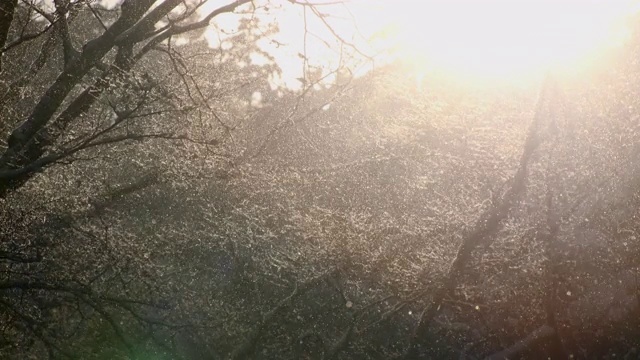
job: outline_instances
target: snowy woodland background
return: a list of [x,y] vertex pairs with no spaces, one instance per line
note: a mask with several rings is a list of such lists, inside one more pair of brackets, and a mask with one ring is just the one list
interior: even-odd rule
[[[277,25],[262,23],[256,14],[283,7],[302,8],[317,19],[328,18],[321,5],[292,1],[238,1],[207,8],[198,0],[130,1],[114,4],[83,0],[57,0],[51,5],[35,0],[6,0],[0,8],[0,358],[161,359],[502,359],[535,358],[634,359],[640,356],[640,102],[640,37],[601,59],[588,74],[577,77],[555,74],[530,87],[485,86],[467,87],[437,74],[416,78],[415,62],[397,60],[355,77],[351,67],[361,53],[339,36],[330,44],[346,58],[332,69],[307,66],[300,90],[272,85],[282,72],[274,57],[259,46],[264,39],[275,41]],[[222,15],[239,17],[238,29],[212,48],[201,34]]]

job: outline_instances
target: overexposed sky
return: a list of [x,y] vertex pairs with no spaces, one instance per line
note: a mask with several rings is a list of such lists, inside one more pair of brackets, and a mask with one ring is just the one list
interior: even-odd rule
[[[392,56],[388,53],[377,58],[379,65],[395,57],[419,59],[425,72],[440,71],[471,78],[523,77],[551,69],[573,69],[595,54],[623,43],[629,29],[624,27],[624,19],[638,10],[638,0],[485,0],[351,0],[342,5],[320,6],[319,10],[328,15],[326,19],[342,38],[364,52],[373,55],[389,49],[394,49]],[[296,80],[302,73],[301,58],[295,55],[304,51],[304,13],[301,6],[293,6],[286,1],[279,1],[280,7],[271,7],[269,15],[265,15],[265,20],[278,22],[281,32],[274,38],[285,47],[264,42],[260,45],[273,52],[284,71],[284,82],[290,87],[297,87]],[[306,50],[310,63],[332,69],[337,66],[340,48],[333,35],[311,12],[307,10],[307,34]],[[226,20],[222,18],[215,23],[224,28]],[[223,4],[221,0],[211,4]]]
[[[368,55],[378,55],[376,59],[378,65],[397,57],[418,62],[424,72],[439,71],[466,77],[520,77],[550,69],[573,69],[598,52],[623,43],[629,29],[624,27],[624,18],[638,11],[639,0],[348,0],[341,4],[317,6],[333,30],[344,40]],[[356,52],[344,45],[341,59],[341,47],[334,35],[321,20],[307,8],[306,15],[307,34],[305,39],[305,12],[303,6],[296,6],[285,0],[254,1],[259,7],[256,15],[266,23],[276,22],[281,32],[258,43],[262,48],[272,53],[283,70],[283,78],[274,80],[291,88],[300,88],[302,84],[296,79],[302,77],[303,61],[299,54],[306,53],[309,65],[323,68],[325,72],[335,69],[340,63]],[[222,46],[217,38],[221,31],[232,32],[237,25],[238,16],[234,14],[223,14],[213,20],[207,37],[213,47]],[[211,0],[202,9],[202,14],[227,4],[231,0]],[[365,60],[355,72],[362,74],[373,65]],[[100,0],[103,5],[113,6],[121,0]],[[335,0],[306,0],[313,3],[335,3]],[[260,57],[255,57],[255,62],[261,62]],[[267,3],[268,9],[260,8]],[[53,0],[44,0],[46,5]]]

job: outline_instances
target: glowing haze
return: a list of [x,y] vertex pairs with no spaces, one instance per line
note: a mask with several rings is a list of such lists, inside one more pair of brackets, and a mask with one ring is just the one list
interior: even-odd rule
[[382,32],[390,44],[395,43],[399,53],[409,57],[419,57],[429,69],[453,72],[458,75],[477,77],[503,77],[526,76],[552,68],[560,69],[575,68],[598,53],[623,43],[629,32],[624,20],[637,10],[635,1],[623,0],[596,1],[592,0],[533,0],[445,1],[401,1],[380,2],[379,8],[389,20]]
[[[307,53],[308,64],[329,70],[336,67],[338,58],[334,32],[364,52],[377,56],[377,64],[400,58],[413,64],[422,73],[436,72],[466,80],[481,79],[521,81],[551,69],[564,71],[579,68],[610,48],[623,44],[630,31],[627,19],[638,11],[638,0],[385,0],[346,0],[342,3],[334,0],[306,0],[314,4],[326,4],[318,7],[334,31],[327,30],[326,25],[307,10],[307,42],[304,38],[304,14],[301,6],[270,6],[271,10],[263,16],[269,21],[276,21],[281,31],[274,38],[275,42],[262,41],[259,45],[273,53],[283,70],[283,78],[279,80],[291,88],[301,86],[295,79],[302,77],[302,59],[295,54]],[[211,31],[208,37],[214,46],[221,45]]]

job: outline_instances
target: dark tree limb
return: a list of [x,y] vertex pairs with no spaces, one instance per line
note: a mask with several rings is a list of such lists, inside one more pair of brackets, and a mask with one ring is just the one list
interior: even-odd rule
[[91,301],[91,299],[84,297],[80,297],[81,300],[95,310],[110,326],[112,330],[121,343],[125,346],[132,360],[136,358],[134,346],[130,343],[125,334],[123,330],[118,323],[110,313],[102,306],[98,303]]
[[[45,166],[59,160],[63,155],[43,156],[47,148],[66,131],[69,123],[88,111],[101,93],[107,89],[114,74],[128,72],[139,58],[146,53],[146,45],[134,58],[132,45],[153,35],[148,33],[155,23],[183,1],[166,0],[147,13],[154,0],[124,1],[121,16],[101,35],[85,44],[80,54],[75,54],[69,38],[65,15],[68,2],[64,0],[56,0],[59,22],[58,30],[62,33],[66,64],[65,69],[41,98],[28,118],[11,133],[7,142],[8,147],[0,157],[0,172],[6,180],[0,182],[0,197],[21,186]],[[69,93],[91,68],[97,66],[103,56],[114,46],[118,47],[115,63],[103,76],[72,101],[66,109],[52,122],[51,118],[59,108]],[[172,25],[170,29],[151,39],[150,43],[163,41],[169,36],[205,27],[212,18],[222,13],[229,12],[249,0],[240,0],[213,10],[203,20],[184,26]],[[9,180],[9,176],[15,177]]]
[[[151,139],[172,140],[180,140],[202,145],[213,145],[217,144],[217,140],[204,140],[192,139],[186,136],[169,134],[130,134],[108,137],[97,139],[104,132],[100,132],[98,136],[93,136],[83,142],[79,145],[75,147],[41,157],[35,161],[21,168],[9,170],[0,171],[0,185],[4,182],[9,185],[15,179],[19,179],[25,176],[29,177],[35,174],[43,171],[49,166],[73,155],[83,150],[96,147],[129,141],[142,141]],[[224,157],[224,154],[215,154],[219,156]],[[0,199],[3,194],[0,190]],[[1,191],[3,186],[0,186]]]
[[55,33],[48,34],[41,47],[37,57],[31,64],[28,70],[21,76],[15,80],[7,87],[7,91],[0,97],[0,109],[6,108],[6,104],[15,104],[22,90],[45,65],[54,49],[55,45]]
[[[115,38],[139,20],[156,0],[139,0],[135,1],[127,0],[122,4],[122,15],[101,35],[85,44],[81,54],[68,64],[65,69],[45,92],[36,105],[29,117],[17,128],[11,133],[8,143],[9,147],[0,158],[0,168],[14,167],[16,162],[25,162],[18,156],[23,148],[40,130],[46,126],[71,91],[97,62],[115,46]],[[26,159],[27,163],[36,159]]]
[[101,199],[93,202],[93,209],[87,213],[88,218],[101,214],[105,208],[117,201],[131,194],[147,188],[159,183],[160,181],[160,177],[157,171],[151,171],[137,179],[129,184],[122,186],[103,195]]
[[354,333],[355,327],[355,321],[352,321],[348,327],[337,340],[328,347],[324,357],[322,358],[325,360],[333,359],[343,350],[347,347]]
[[79,55],[78,51],[74,48],[69,31],[69,27],[67,19],[67,15],[69,10],[69,0],[53,0],[56,8],[57,24],[57,31],[62,41],[63,49],[64,65],[67,66]]
[[[201,29],[209,25],[212,19],[217,16],[224,13],[233,12],[238,7],[251,1],[249,0],[237,0],[235,1],[212,11],[201,20],[187,25],[173,25],[165,28],[159,33],[152,37],[135,56],[136,61],[149,51],[154,48],[159,44],[171,37],[195,30]],[[120,41],[124,41],[122,38]]]
[[42,254],[28,255],[22,254],[14,252],[0,251],[0,261],[4,260],[9,261],[16,263],[36,263],[42,261]]
[[46,332],[42,329],[41,324],[31,317],[19,310],[9,303],[0,299],[0,305],[11,311],[27,330],[33,334],[46,348],[50,359],[56,358],[55,357],[56,352],[61,354],[67,358],[72,359],[78,358],[73,354],[63,349],[57,345],[47,336]]
[[[83,141],[78,145],[74,147],[44,156],[42,156],[44,150],[37,141],[38,138],[32,139],[34,148],[32,150],[31,157],[23,156],[23,160],[34,158],[35,160],[19,168],[12,164],[8,170],[4,170],[0,167],[0,184],[0,198],[6,195],[8,191],[18,187],[37,172],[41,171],[47,166],[87,148],[128,140],[128,138],[123,138],[112,141],[103,142],[99,138],[113,130],[122,122],[133,115],[144,103],[144,99],[139,101],[136,107],[126,112],[119,114],[115,122],[110,126],[97,132]],[[129,134],[128,137],[133,137],[138,136],[138,134]],[[42,138],[41,142],[46,142],[46,138]]]
[[0,48],[0,55],[7,52],[13,48],[35,39],[48,32],[53,28],[55,23],[51,23],[51,24],[47,26],[41,30],[37,32],[22,35],[18,38],[7,44],[2,48]]
[[524,352],[539,342],[544,340],[554,335],[555,333],[554,329],[548,325],[544,325],[534,331],[524,338],[514,344],[508,348],[493,354],[485,358],[484,360],[504,360],[517,358],[518,355]]
[[332,276],[335,272],[335,270],[312,279],[296,287],[290,295],[283,299],[273,308],[262,316],[257,325],[231,353],[228,358],[231,360],[249,359],[253,353],[263,332],[273,321],[279,314],[292,304],[293,300],[312,289],[320,283],[326,278]]
[[[14,13],[18,3],[18,0],[5,0],[0,2],[0,49],[4,48],[7,40],[10,28],[13,22]],[[0,54],[0,72],[2,72],[2,54]]]
[[183,0],[168,0],[163,2],[152,10],[141,20],[129,29],[116,38],[116,45],[133,44],[145,40],[154,29],[155,24],[168,14],[171,11],[183,2]]
[[445,298],[452,293],[471,258],[473,250],[480,244],[498,231],[501,223],[508,215],[510,211],[525,191],[529,163],[533,154],[541,142],[539,131],[542,121],[544,104],[546,104],[551,80],[547,78],[544,83],[539,97],[534,118],[531,124],[524,144],[519,166],[511,182],[511,186],[499,201],[491,207],[483,214],[469,233],[464,238],[446,276],[432,296],[431,303],[423,311],[410,340],[410,345],[403,358],[410,359],[418,358],[423,341],[427,336],[431,323],[439,311]]
[[89,9],[93,15],[94,17],[100,24],[104,31],[108,29],[108,26],[106,25],[98,11],[92,6],[90,2],[85,2],[85,4]]
[[[558,246],[558,238],[562,219],[556,206],[554,206],[554,187],[558,186],[556,166],[553,162],[554,159],[555,147],[552,147],[547,159],[546,190],[545,198],[546,212],[546,224],[547,230],[543,232],[542,239],[546,258],[545,269],[543,280],[544,282],[543,286],[544,292],[543,304],[546,316],[546,324],[553,329],[554,333],[551,337],[549,344],[550,357],[554,359],[561,359],[568,358],[562,339],[558,322],[557,315],[561,310],[556,306],[558,299],[558,286],[561,276],[562,276],[559,269],[561,253]],[[553,90],[553,95],[550,105],[550,128],[557,130],[557,111],[558,105],[556,101],[558,97],[557,90],[554,86]],[[558,139],[556,131],[548,135],[557,143]]]

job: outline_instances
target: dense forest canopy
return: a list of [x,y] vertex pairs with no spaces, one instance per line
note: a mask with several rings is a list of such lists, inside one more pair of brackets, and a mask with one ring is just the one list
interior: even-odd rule
[[2,0],[0,8],[0,358],[33,359],[567,359],[634,359],[640,357],[640,111],[639,20],[629,1],[615,1],[603,8],[599,2],[497,2],[278,0]]

